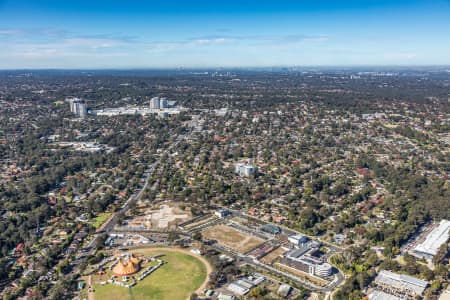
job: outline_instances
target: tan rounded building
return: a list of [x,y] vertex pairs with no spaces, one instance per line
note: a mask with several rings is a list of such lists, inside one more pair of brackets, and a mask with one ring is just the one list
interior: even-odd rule
[[113,268],[112,271],[114,275],[119,276],[126,276],[131,275],[138,272],[140,268],[140,260],[137,258],[130,255],[126,258],[121,258],[118,262]]

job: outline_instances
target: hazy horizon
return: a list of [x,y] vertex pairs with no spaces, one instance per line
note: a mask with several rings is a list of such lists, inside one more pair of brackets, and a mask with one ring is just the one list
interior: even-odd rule
[[371,0],[359,1],[286,1],[282,3],[270,1],[229,1],[225,3],[212,3],[208,1],[153,1],[147,4],[137,0],[123,1],[67,1],[45,0],[39,2],[28,0],[0,0],[0,44],[0,69],[117,69],[226,68],[283,67],[318,67],[341,66],[345,67],[376,66],[441,66],[450,65],[450,40],[445,38],[450,30],[450,2],[445,0],[425,1],[418,0],[376,1]]

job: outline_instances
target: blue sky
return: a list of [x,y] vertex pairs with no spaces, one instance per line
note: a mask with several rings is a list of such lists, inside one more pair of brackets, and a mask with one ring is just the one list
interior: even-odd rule
[[31,68],[153,68],[176,67],[242,67],[265,66],[360,65],[450,65],[450,0],[405,1],[369,0],[327,0],[229,1],[211,0],[207,1],[111,0],[0,0],[0,69]]

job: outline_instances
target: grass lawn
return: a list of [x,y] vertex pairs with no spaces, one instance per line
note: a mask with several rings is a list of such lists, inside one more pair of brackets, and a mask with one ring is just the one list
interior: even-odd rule
[[166,254],[161,259],[167,262],[167,263],[130,289],[111,284],[103,285],[95,284],[95,299],[100,300],[104,299],[111,300],[133,299],[138,300],[150,299],[167,300],[184,300],[200,287],[206,278],[206,266],[199,260],[191,255],[177,252],[159,250],[155,249],[139,249],[134,252],[150,256],[161,254]]
[[110,217],[112,213],[106,212],[104,213],[99,213],[98,216],[93,219],[92,224],[95,228],[96,229],[97,229]]

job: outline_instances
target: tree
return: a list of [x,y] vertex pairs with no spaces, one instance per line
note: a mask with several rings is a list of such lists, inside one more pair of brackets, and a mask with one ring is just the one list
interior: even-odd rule
[[117,215],[117,223],[119,226],[123,225],[123,224],[125,217],[125,213],[123,212],[119,212]]
[[259,299],[264,296],[267,295],[268,291],[266,287],[261,285],[259,285],[251,290],[248,295],[249,295],[250,298],[254,298]]
[[443,262],[445,259],[447,255],[449,249],[448,248],[448,244],[446,243],[444,243],[439,249],[437,253],[433,258],[433,262],[436,266],[437,265]]
[[171,231],[170,233],[169,231],[168,237],[168,241],[170,242],[174,242],[174,241],[179,239],[179,234],[175,232]]
[[201,241],[202,239],[202,233],[200,231],[196,231],[193,235],[193,239],[197,241]]
[[98,249],[102,249],[104,246],[105,242],[107,238],[107,235],[105,234],[103,234],[99,236],[98,237],[96,241],[96,248]]
[[190,300],[195,300],[199,299],[198,295],[195,293],[194,293],[190,296]]

